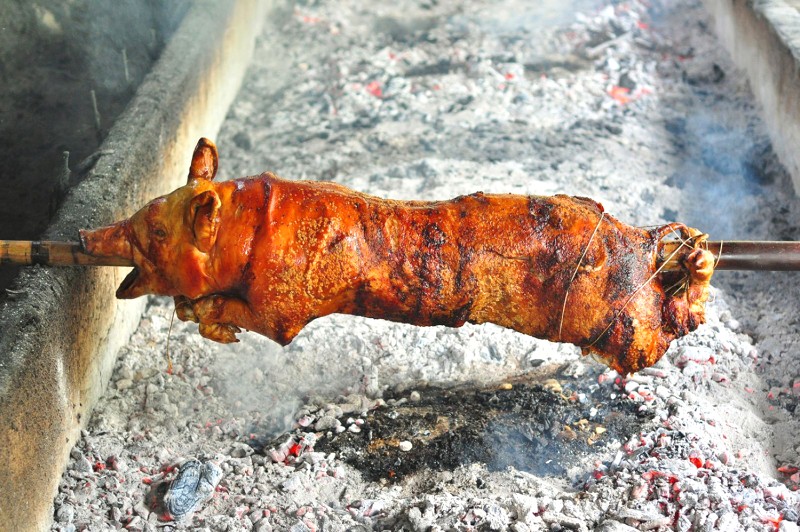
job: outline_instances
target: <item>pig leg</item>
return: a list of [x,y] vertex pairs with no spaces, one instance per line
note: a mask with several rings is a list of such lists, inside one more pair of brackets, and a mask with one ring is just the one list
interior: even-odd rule
[[221,343],[231,343],[240,342],[236,336],[237,333],[241,332],[241,329],[235,325],[223,323],[205,323],[201,322],[199,325],[199,331],[202,337]]
[[199,325],[199,331],[202,336],[221,343],[239,342],[235,335],[242,331],[234,322],[246,327],[252,322],[252,314],[248,304],[243,300],[228,296],[212,295],[194,300],[190,300],[181,296],[176,298],[176,312],[179,318],[185,321],[196,321]]
[[197,323],[198,319],[193,310],[191,300],[184,296],[174,296],[175,311],[177,316],[181,321],[189,321]]

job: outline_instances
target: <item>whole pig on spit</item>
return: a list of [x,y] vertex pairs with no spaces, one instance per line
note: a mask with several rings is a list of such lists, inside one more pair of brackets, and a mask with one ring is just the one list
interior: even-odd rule
[[[351,314],[424,326],[490,322],[539,338],[575,344],[597,355],[619,372],[630,373],[656,363],[674,339],[691,331],[703,322],[715,256],[703,246],[705,235],[678,222],[649,229],[627,226],[605,213],[601,205],[589,199],[562,195],[550,197],[476,193],[446,201],[396,201],[366,195],[333,183],[283,180],[270,173],[215,183],[219,157],[214,143],[204,138],[198,142],[192,158],[187,185],[151,201],[130,218],[102,228],[79,232],[83,254],[135,265],[116,292],[117,298],[133,298],[148,294],[174,296],[178,318],[198,322],[200,335],[219,342],[235,342],[241,329],[257,332],[286,345],[313,319],[333,313]],[[662,247],[672,239],[671,260],[679,266],[666,271]]]

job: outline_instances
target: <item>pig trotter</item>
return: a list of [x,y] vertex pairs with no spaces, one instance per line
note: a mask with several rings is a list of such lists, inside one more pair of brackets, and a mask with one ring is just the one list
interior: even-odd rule
[[249,311],[245,302],[239,299],[220,295],[211,295],[194,300],[181,296],[175,297],[176,313],[181,321],[192,321],[199,324],[199,331],[202,336],[211,340],[222,343],[234,343],[239,341],[235,336],[242,330],[231,321],[241,320],[242,315],[247,315]]
[[237,333],[241,332],[241,329],[231,324],[220,324],[199,323],[199,331],[202,337],[221,343],[233,343],[240,342],[236,336]]
[[189,321],[197,323],[198,319],[193,310],[191,301],[184,296],[176,296],[174,299],[176,316],[182,321]]

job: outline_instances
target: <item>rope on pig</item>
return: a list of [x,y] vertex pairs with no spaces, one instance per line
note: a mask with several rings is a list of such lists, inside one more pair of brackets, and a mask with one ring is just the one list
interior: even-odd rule
[[172,375],[173,369],[172,359],[170,353],[170,345],[171,333],[173,326],[174,320],[176,313],[176,308],[173,308],[173,312],[171,315],[166,346],[166,356],[168,364],[167,373]]
[[[717,267],[721,261],[724,242],[723,240],[719,240],[719,248],[717,257],[714,266],[713,270],[716,271]],[[708,303],[711,303],[715,301],[716,295],[716,291],[712,289],[709,293]],[[707,242],[703,242],[707,250],[708,246]]]
[[558,338],[559,343],[562,339],[562,333],[563,325],[568,298],[570,290],[590,246],[605,216],[605,212],[601,212],[599,219],[581,255],[577,265],[571,277],[566,290],[561,311]]
[[631,294],[620,309],[616,311],[606,327],[587,347],[592,347],[601,339],[606,335],[621,314],[639,291],[657,277],[671,260],[685,247],[694,247],[693,243],[690,242],[693,238],[688,241],[680,236],[676,231],[674,227],[671,232],[676,235],[681,243],[669,256],[644,283],[640,284]]
[[[672,298],[680,293],[683,293],[688,304],[688,290],[691,280],[691,276],[688,274],[663,291]],[[725,242],[720,240],[718,253],[713,266],[713,270],[716,270],[720,262],[722,254],[722,250]],[[709,247],[707,241],[702,241],[699,246],[708,251]],[[694,247],[698,247],[692,242],[700,236],[700,235],[691,238],[689,243]],[[712,292],[709,301],[713,301],[714,294]]]

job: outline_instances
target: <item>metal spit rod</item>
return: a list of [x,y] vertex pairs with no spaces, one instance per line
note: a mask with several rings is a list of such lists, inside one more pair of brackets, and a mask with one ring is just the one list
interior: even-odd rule
[[[800,271],[800,242],[788,241],[709,241],[702,245],[712,253],[716,260],[715,270],[744,270],[767,271]],[[680,242],[664,242],[662,250],[662,257],[666,258],[673,257],[667,263],[664,269],[668,271],[680,270],[680,259],[685,255],[679,251],[674,253],[681,246]]]

